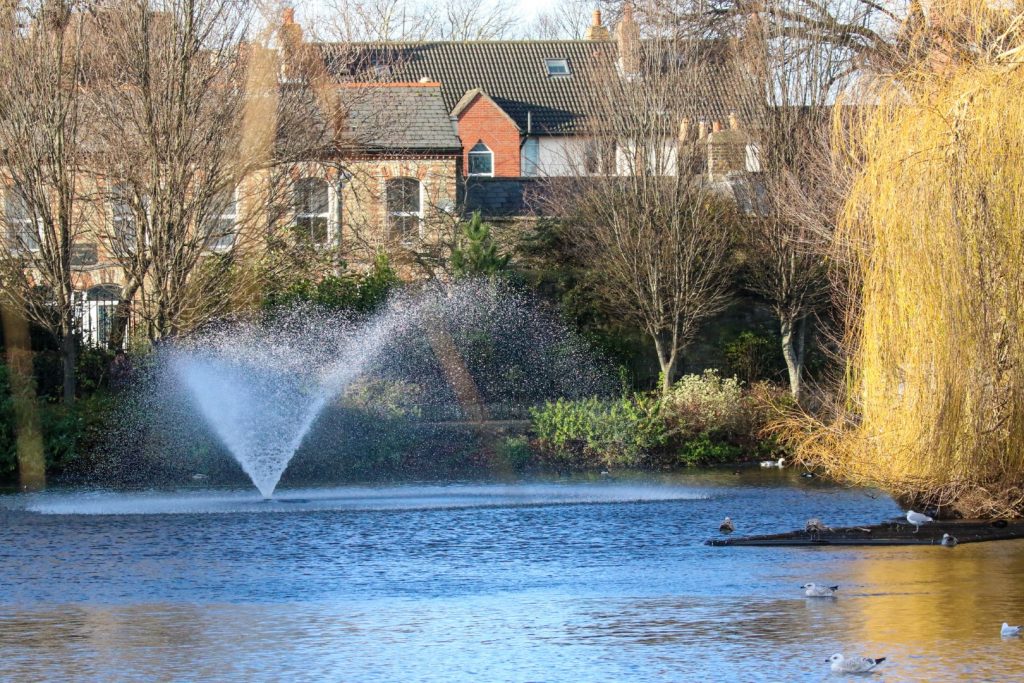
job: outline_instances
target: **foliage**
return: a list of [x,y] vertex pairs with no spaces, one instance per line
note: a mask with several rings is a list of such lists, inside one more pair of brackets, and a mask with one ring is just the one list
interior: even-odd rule
[[4,363],[0,363],[0,480],[13,475],[17,468],[17,458],[14,428],[15,424],[14,402],[11,396],[8,369]]
[[729,462],[739,460],[743,454],[743,448],[729,442],[713,440],[709,434],[703,433],[694,438],[687,440],[682,443],[678,453],[678,462],[683,465],[690,466]]
[[508,469],[514,471],[523,471],[533,458],[533,452],[527,437],[522,435],[505,437],[496,444],[496,454],[500,462]]
[[778,339],[749,331],[744,331],[732,339],[725,342],[723,348],[727,373],[734,375],[748,384],[762,380],[777,378],[782,370]]
[[667,435],[661,415],[661,400],[641,393],[613,400],[606,400],[595,397],[574,401],[561,399],[530,410],[534,432],[543,447],[553,449],[567,457],[576,450],[606,466],[637,466],[643,464],[645,455],[665,444]]
[[[799,422],[789,434],[801,458],[855,483],[881,486],[908,504],[938,506],[967,516],[1024,514],[1024,306],[1024,202],[1024,117],[1021,14],[1006,3],[932,3],[928,21],[914,37],[922,52],[920,60],[892,78],[882,79],[871,108],[860,108],[841,121],[851,133],[851,146],[839,148],[846,158],[862,161],[841,219],[836,252],[850,262],[856,288],[851,291],[848,382],[840,401],[850,409],[833,420]],[[935,26],[949,27],[937,36],[927,33]]]
[[378,253],[371,269],[364,273],[354,273],[347,270],[347,265],[343,263],[338,274],[328,274],[316,280],[304,277],[289,283],[272,283],[264,294],[263,307],[267,309],[286,308],[302,303],[310,303],[327,310],[366,313],[376,310],[385,302],[389,295],[401,282],[384,253]]
[[[108,434],[108,421],[113,405],[113,398],[102,392],[80,398],[71,407],[40,398],[38,405],[48,474],[59,474],[76,465],[94,449]],[[18,473],[14,409],[11,397],[7,366],[0,362],[0,479],[13,478]]]
[[750,417],[750,406],[746,399],[740,381],[735,378],[723,378],[714,370],[706,370],[702,375],[689,374],[681,377],[663,399],[663,411],[666,422],[673,431],[688,434],[705,434],[713,432],[731,435],[740,434],[748,428]]
[[507,268],[511,255],[501,253],[491,234],[492,226],[482,221],[481,212],[477,211],[472,214],[471,220],[462,224],[462,234],[465,244],[452,250],[451,261],[453,272],[456,278],[494,276]]
[[355,382],[348,387],[342,398],[342,403],[345,407],[379,419],[403,419],[420,417],[420,410],[416,400],[423,395],[423,389],[413,383],[369,378],[364,378]]

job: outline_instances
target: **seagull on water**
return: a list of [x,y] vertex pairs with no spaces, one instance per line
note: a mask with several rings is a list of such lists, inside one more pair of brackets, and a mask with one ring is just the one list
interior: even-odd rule
[[781,468],[784,466],[785,458],[781,457],[777,460],[760,461],[760,466],[763,468]]
[[947,533],[944,533],[941,541],[941,545],[947,547],[955,547],[958,543],[957,538]]
[[847,658],[842,654],[837,653],[833,655],[827,660],[831,665],[831,671],[837,673],[865,673],[870,671],[887,659],[885,657],[876,658],[860,657],[861,656]]
[[934,521],[930,516],[911,510],[907,512],[906,517],[907,521],[915,526],[915,533],[918,532],[922,524]]
[[727,516],[721,524],[719,528],[720,532],[725,533],[732,533],[735,529],[734,525],[730,517]]
[[1003,622],[1001,629],[1001,637],[1013,637],[1021,635],[1021,626],[1011,626],[1007,623]]
[[810,597],[834,597],[836,592],[839,588],[839,585],[831,586],[820,586],[814,583],[808,583],[801,586],[804,591],[805,596]]

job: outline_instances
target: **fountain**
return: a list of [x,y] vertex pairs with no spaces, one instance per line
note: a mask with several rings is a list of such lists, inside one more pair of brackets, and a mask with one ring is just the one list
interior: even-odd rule
[[355,380],[371,375],[431,387],[429,401],[456,403],[448,409],[472,420],[483,420],[486,400],[534,401],[552,396],[602,392],[608,386],[585,347],[534,302],[508,288],[487,282],[471,282],[394,298],[384,310],[364,321],[302,307],[264,320],[228,324],[194,336],[166,351],[165,380],[156,391],[184,393],[202,416],[208,428],[229,451],[265,498],[271,498],[288,464],[327,405],[338,398]]

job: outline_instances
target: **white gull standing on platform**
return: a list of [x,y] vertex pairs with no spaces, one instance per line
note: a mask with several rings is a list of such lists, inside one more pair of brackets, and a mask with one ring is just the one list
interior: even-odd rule
[[907,512],[906,517],[907,521],[915,526],[915,534],[919,531],[921,525],[928,522],[932,522],[934,520],[929,516],[911,510]]

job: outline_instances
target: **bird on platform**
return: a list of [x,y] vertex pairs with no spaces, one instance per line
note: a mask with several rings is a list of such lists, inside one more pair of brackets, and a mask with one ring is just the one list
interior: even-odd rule
[[907,512],[906,517],[907,521],[915,526],[915,532],[917,534],[922,524],[934,521],[932,517],[911,510]]
[[835,593],[839,590],[839,585],[831,586],[820,586],[814,583],[808,583],[801,586],[806,597],[824,598],[835,597]]
[[721,524],[719,528],[720,532],[725,533],[732,533],[735,529],[734,525],[730,517],[727,516]]
[[957,538],[947,533],[944,533],[941,541],[941,545],[947,547],[955,547],[958,543]]
[[867,673],[886,660],[886,657],[875,658],[861,657],[860,656],[847,658],[842,654],[837,653],[833,655],[827,660],[831,665],[831,671],[835,673]]
[[1021,626],[1010,626],[1008,623],[1004,622],[1001,627],[1001,637],[1015,637],[1021,635]]
[[805,524],[805,531],[812,534],[820,533],[826,531],[831,531],[832,529],[826,525],[818,518],[809,518]]
[[760,466],[763,468],[783,468],[785,461],[785,457],[781,457],[777,460],[760,461]]

